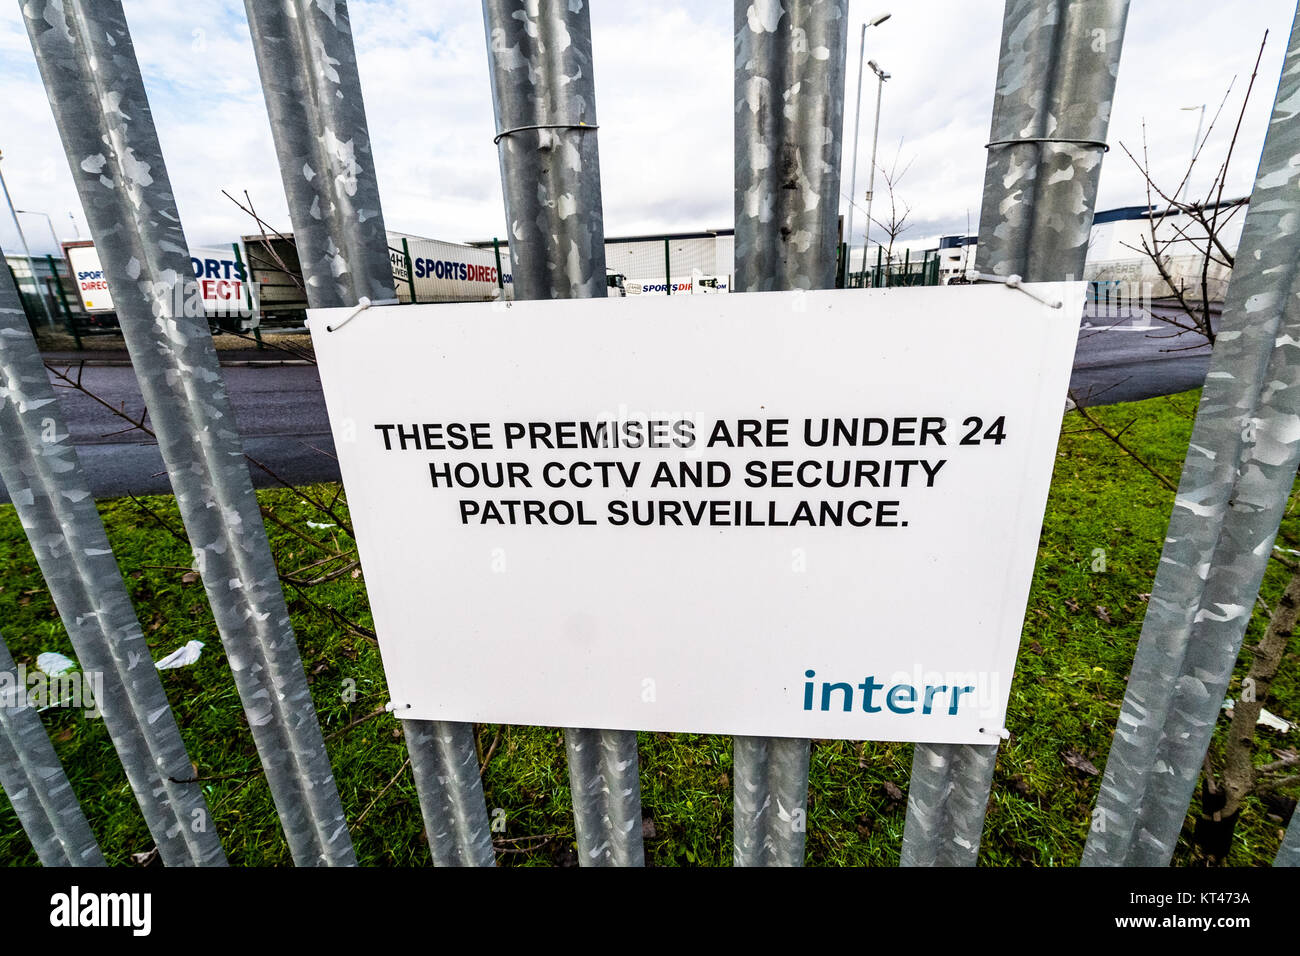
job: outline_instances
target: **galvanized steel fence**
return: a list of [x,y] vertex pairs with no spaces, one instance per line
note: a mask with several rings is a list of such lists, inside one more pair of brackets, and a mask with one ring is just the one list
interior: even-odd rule
[[[20,5],[90,230],[106,272],[116,277],[109,287],[196,560],[293,856],[299,865],[353,863],[354,854],[268,542],[205,316],[185,306],[194,279],[186,243],[122,6],[115,2],[71,2]],[[119,574],[110,557],[104,569],[83,575],[87,587]],[[132,630],[126,626],[111,629],[106,641],[117,650]],[[4,445],[20,446],[24,436],[6,428]],[[46,493],[52,500],[65,497],[57,485]],[[180,778],[193,776],[187,765]]]
[[[981,272],[1003,277],[1017,275],[1031,282],[1082,278],[1127,12],[1128,0],[1087,3],[1006,0],[975,267]],[[915,748],[901,861],[903,865],[973,865],[977,857],[996,759],[997,745],[919,745]]]
[[[1220,326],[1139,643],[1083,859],[1085,865],[1167,865],[1173,853],[1300,463],[1300,229],[1300,171],[1295,162],[1300,143],[1294,103],[1300,92],[1300,14],[1292,30],[1249,208],[1238,248],[1238,269],[1229,285]],[[1294,847],[1297,827],[1293,816],[1288,846]]]
[[[294,861],[299,865],[355,864],[351,841],[206,321],[185,308],[191,264],[121,3],[116,0],[51,0],[20,6],[195,556]],[[1300,24],[1297,19],[1188,459],[1083,863],[1169,863],[1300,458],[1300,381],[1293,349],[1300,338],[1300,172],[1289,160],[1300,148],[1291,102],[1300,91]],[[163,861],[170,865],[224,865],[223,852],[11,280],[0,273],[0,469],[83,669],[105,675],[100,709]],[[987,275],[1041,280],[1081,278],[1126,19],[1128,0],[1007,0],[985,181],[977,268]],[[736,289],[746,291],[830,288],[834,283],[848,0],[735,1]],[[484,18],[515,294],[520,298],[604,297],[606,272],[590,18],[584,3],[483,0]],[[299,0],[246,0],[246,9],[311,308],[397,301],[347,7]],[[997,746],[916,745],[902,852],[903,865],[970,865],[977,860]],[[471,725],[411,720],[405,738],[434,863],[493,866],[495,859]],[[0,707],[0,781],[44,864],[99,864],[104,860],[36,713],[21,700]],[[584,865],[641,865],[644,857],[636,733],[570,728],[566,740],[579,858]],[[803,861],[810,741],[743,737],[734,741],[735,864],[800,865]],[[1300,865],[1300,826],[1292,822],[1276,863]],[[0,643],[0,671],[15,666]]]
[[[848,0],[795,0],[785,7],[735,0],[735,289],[741,292],[834,288],[840,180]],[[810,746],[806,739],[736,737],[734,743],[734,860],[737,865],[799,865],[803,861]]]

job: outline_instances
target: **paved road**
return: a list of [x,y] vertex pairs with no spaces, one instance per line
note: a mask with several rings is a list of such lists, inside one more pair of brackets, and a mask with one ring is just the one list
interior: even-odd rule
[[[230,365],[223,369],[247,452],[289,482],[336,480],[339,475],[317,371],[310,365]],[[1142,329],[1126,324],[1111,328],[1104,326],[1081,329],[1071,385],[1075,394],[1090,405],[1128,401],[1195,388],[1203,382],[1209,359],[1209,347],[1186,351],[1183,339],[1170,339],[1167,325]],[[157,445],[139,432],[122,432],[126,423],[96,401],[71,389],[59,389],[62,408],[97,497],[110,497],[128,493],[171,492]],[[86,387],[108,402],[138,417],[143,405],[132,369],[124,365],[86,366],[82,380]],[[276,485],[275,479],[254,465],[251,472],[258,487]]]
[[[289,482],[336,480],[339,476],[320,383],[315,367],[303,365],[227,366],[223,370],[246,452]],[[57,388],[62,409],[96,497],[172,491],[158,446],[137,430],[122,432],[129,425],[107,408],[78,391]],[[143,403],[132,368],[117,365],[85,367],[81,381],[89,391],[138,418]],[[255,466],[251,468],[255,485],[262,487],[279,484],[270,475]]]
[[1180,392],[1201,386],[1209,367],[1210,349],[1200,336],[1176,334],[1178,330],[1142,314],[1134,318],[1094,320],[1097,324],[1080,329],[1070,390],[1084,404],[1113,404]]

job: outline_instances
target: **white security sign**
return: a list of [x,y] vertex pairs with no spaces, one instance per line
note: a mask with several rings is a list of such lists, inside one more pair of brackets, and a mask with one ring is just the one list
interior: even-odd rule
[[309,320],[393,702],[399,716],[419,719],[799,737],[978,743],[995,741],[1003,723],[1082,307],[1083,284],[897,289],[413,306],[312,312]]

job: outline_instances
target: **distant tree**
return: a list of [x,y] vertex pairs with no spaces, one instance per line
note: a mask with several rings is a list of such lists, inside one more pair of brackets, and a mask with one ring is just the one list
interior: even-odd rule
[[[1139,245],[1123,244],[1151,261],[1164,284],[1168,286],[1174,314],[1160,313],[1154,316],[1179,330],[1178,335],[1193,333],[1213,344],[1216,334],[1213,323],[1211,285],[1219,285],[1213,273],[1233,268],[1235,258],[1222,237],[1227,226],[1245,207],[1247,201],[1232,202],[1223,200],[1228,173],[1267,39],[1266,30],[1242,101],[1229,146],[1205,195],[1199,200],[1185,198],[1188,186],[1206,144],[1229,99],[1235,79],[1230,83],[1220,104],[1175,189],[1169,190],[1156,183],[1151,175],[1145,121],[1142,127],[1142,157],[1140,161],[1122,140],[1120,146],[1141,173],[1147,186],[1148,228]],[[1188,288],[1184,277],[1177,274],[1175,256],[1198,256],[1200,269],[1192,288]],[[1161,230],[1167,221],[1173,230]]]
[[[875,166],[884,179],[889,202],[889,219],[883,221],[872,216],[871,220],[887,237],[888,241],[885,247],[885,259],[887,264],[893,263],[893,246],[900,235],[912,226],[907,222],[911,211],[910,205],[897,194],[898,185],[906,174],[915,158],[910,159],[900,171],[899,166],[902,144],[901,138],[892,164],[888,169],[878,162]],[[886,284],[888,284],[888,265],[886,271]]]

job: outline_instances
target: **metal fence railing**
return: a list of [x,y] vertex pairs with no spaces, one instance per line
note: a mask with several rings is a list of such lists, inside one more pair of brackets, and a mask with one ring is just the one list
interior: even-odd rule
[[850,272],[845,276],[844,286],[848,288],[881,288],[911,286],[932,286],[940,284],[940,257],[930,250],[922,250],[919,260],[913,257],[910,249],[904,250],[901,255],[886,255],[882,247],[876,246],[875,263],[857,271]]
[[[23,8],[26,26],[164,458],[179,509],[293,859],[298,865],[350,865],[356,858],[272,556],[205,318],[177,308],[176,285],[192,275],[187,247],[122,6],[115,0],[68,0]],[[1251,607],[1300,459],[1300,396],[1292,344],[1300,338],[1300,166],[1300,132],[1288,106],[1300,92],[1300,22],[1295,21],[1250,212],[1203,402],[1084,857],[1084,864],[1169,863],[1249,615],[1224,610]],[[165,863],[218,866],[226,858],[160,683],[11,280],[0,272],[0,470],[82,666],[105,674],[102,709],[114,745]],[[978,248],[981,272],[1044,281],[1082,275],[1128,1],[1006,0]],[[848,0],[786,0],[772,22],[735,0],[736,290],[828,289],[836,282],[839,179]],[[517,298],[602,297],[608,290],[589,10],[585,4],[484,0],[507,221],[515,224],[505,263]],[[247,13],[310,308],[401,300],[379,197],[347,6],[295,0],[246,0]],[[904,865],[973,864],[977,860],[997,746],[916,745],[901,855]],[[431,855],[436,864],[490,866],[495,862],[472,728],[467,723],[411,721],[405,735]],[[565,732],[579,859],[585,866],[643,863],[637,734],[593,728]],[[810,742],[737,737],[734,749],[734,852],[737,865],[797,865],[803,862]],[[35,715],[20,703],[0,709],[0,780],[43,863],[99,863],[103,858]],[[1276,861],[1300,863],[1300,825],[1292,823]],[[780,154],[801,165],[795,173],[769,157]],[[581,162],[554,162],[560,144]],[[402,264],[424,256],[407,244]],[[0,645],[0,669],[14,664]]]

